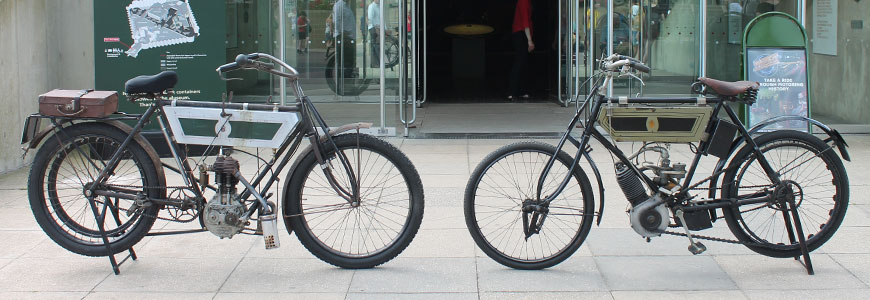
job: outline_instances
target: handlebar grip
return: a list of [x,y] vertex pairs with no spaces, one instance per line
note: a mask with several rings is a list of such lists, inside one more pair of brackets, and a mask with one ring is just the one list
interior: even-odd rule
[[238,54],[235,60],[235,64],[236,64],[240,67],[245,67],[249,65],[253,64],[253,60],[249,55],[243,54]]
[[637,61],[633,61],[629,60],[631,61],[628,65],[636,70],[637,70],[644,73],[648,73],[650,72],[650,68],[644,64]]
[[224,73],[236,70],[240,68],[238,64],[234,62],[233,63],[229,63],[227,64],[221,65],[218,69],[219,72]]
[[629,56],[619,55],[617,56],[617,60],[629,60],[630,62],[637,63],[643,63],[639,60]]

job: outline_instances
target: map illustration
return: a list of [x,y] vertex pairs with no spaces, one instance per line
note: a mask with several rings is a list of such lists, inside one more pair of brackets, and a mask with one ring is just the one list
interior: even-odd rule
[[126,53],[130,57],[137,57],[140,50],[192,42],[199,34],[199,29],[188,1],[172,0],[135,0],[126,8],[127,16],[129,21],[131,34],[134,43]]

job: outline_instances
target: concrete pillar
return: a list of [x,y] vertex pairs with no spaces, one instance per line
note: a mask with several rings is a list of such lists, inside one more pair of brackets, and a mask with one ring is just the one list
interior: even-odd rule
[[93,87],[94,83],[93,66],[94,49],[93,42],[93,2],[85,0],[63,1],[41,0],[0,0],[0,174],[25,166],[31,158],[21,159],[20,140],[24,120],[28,115],[37,111],[37,95],[55,88],[66,88],[75,89]]

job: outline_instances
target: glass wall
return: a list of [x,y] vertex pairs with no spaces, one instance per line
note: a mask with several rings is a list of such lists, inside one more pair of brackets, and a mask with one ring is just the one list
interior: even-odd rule
[[[653,71],[643,77],[645,85],[641,85],[637,80],[625,78],[614,81],[614,94],[638,94],[675,95],[688,94],[691,83],[698,77],[700,68],[699,49],[699,2],[695,0],[613,0],[613,38],[612,45],[614,53],[632,56],[648,64]],[[597,18],[595,26],[597,40],[596,57],[607,52],[606,1],[595,1],[594,10],[602,10],[602,14],[596,14]]]
[[[277,53],[279,48],[278,29],[278,1],[226,0],[227,11],[226,18],[227,29],[226,42],[226,62],[233,61],[238,54],[255,52],[270,53]],[[234,95],[244,97],[244,101],[251,102],[266,102],[272,96],[277,94],[277,82],[264,72],[250,71],[231,72],[230,77],[243,79],[227,81],[227,90],[234,92]]]
[[[385,87],[388,102],[396,102],[399,90],[398,83],[401,71],[399,29],[409,25],[410,15],[401,16],[399,0],[379,0],[384,2],[384,16],[379,18],[379,3],[375,0],[285,0],[285,59],[300,72],[300,82],[307,95],[313,100],[319,102],[352,102],[375,103],[380,102],[380,71],[378,31],[379,26],[374,26],[378,20],[383,20],[386,29],[385,48]],[[406,5],[410,6],[410,0],[406,0]],[[405,53],[407,64],[409,53]]]
[[742,76],[742,63],[741,59],[743,31],[748,23],[757,16],[770,11],[779,11],[798,17],[798,0],[707,0],[707,17],[706,21],[707,33],[707,56],[706,77],[732,81],[740,80]]

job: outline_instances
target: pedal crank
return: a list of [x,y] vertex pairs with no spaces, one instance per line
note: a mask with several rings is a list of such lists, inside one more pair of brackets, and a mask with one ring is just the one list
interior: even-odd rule
[[707,250],[706,246],[699,242],[695,242],[686,224],[687,224],[684,218],[684,214],[681,208],[675,211],[675,216],[679,219],[685,231],[687,237],[690,243],[688,249],[693,255],[697,255],[702,253]]

